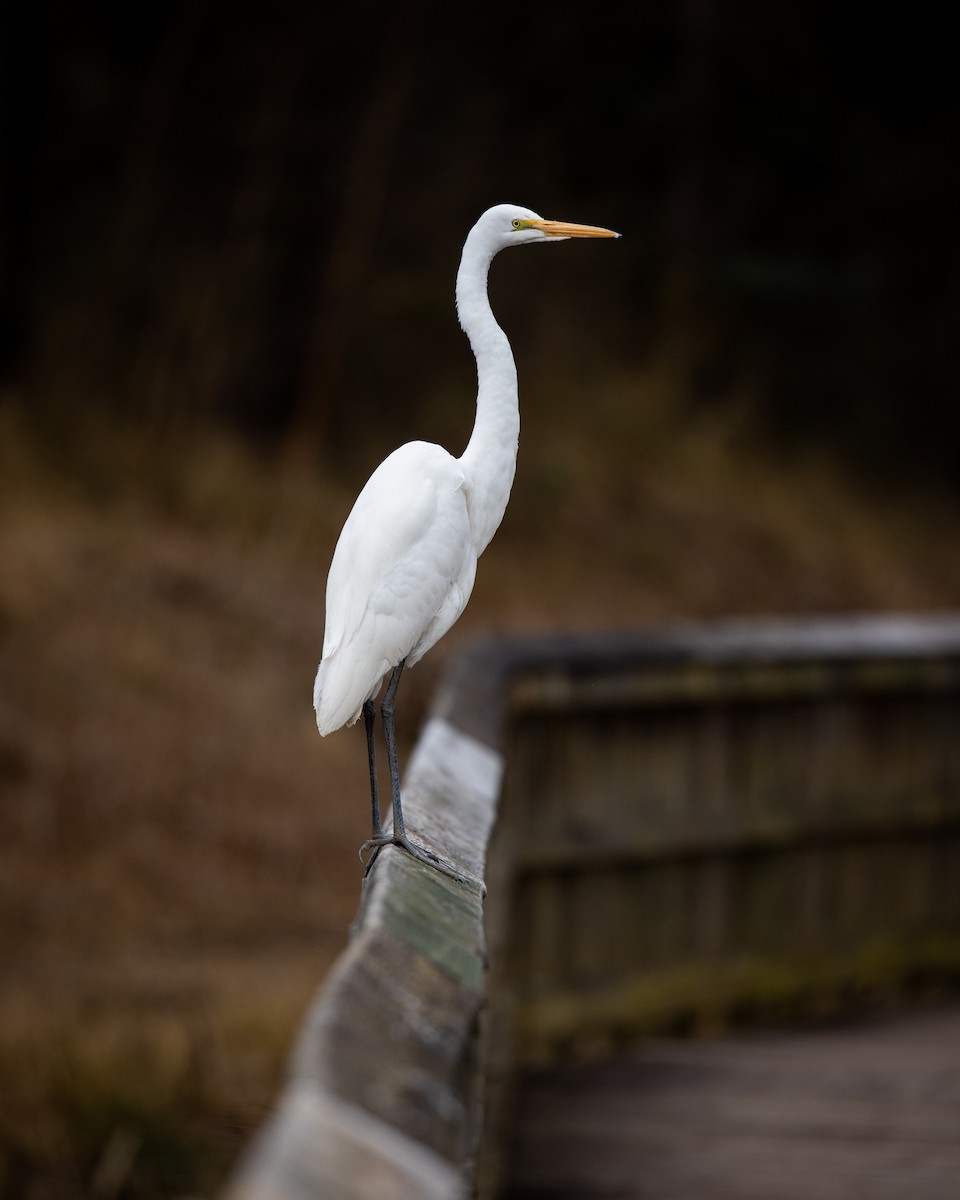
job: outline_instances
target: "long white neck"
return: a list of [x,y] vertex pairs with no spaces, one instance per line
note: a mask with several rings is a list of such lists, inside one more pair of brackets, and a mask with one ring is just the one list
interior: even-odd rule
[[460,323],[468,338],[477,362],[478,384],[476,420],[469,442],[460,460],[466,479],[466,491],[476,554],[480,554],[490,541],[500,524],[508,501],[515,473],[520,423],[517,372],[509,342],[497,323],[490,306],[487,291],[488,270],[494,254],[473,231],[465,243],[456,283],[456,301]]

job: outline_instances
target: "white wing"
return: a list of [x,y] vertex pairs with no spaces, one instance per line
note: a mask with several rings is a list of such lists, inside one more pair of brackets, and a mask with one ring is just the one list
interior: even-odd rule
[[357,718],[365,700],[377,691],[385,674],[404,658],[412,665],[446,632],[463,610],[472,588],[476,568],[460,464],[443,449],[430,443],[414,442],[399,448],[380,465],[362,490],[341,532],[329,573],[323,657],[316,679],[314,698],[319,729],[325,734]]

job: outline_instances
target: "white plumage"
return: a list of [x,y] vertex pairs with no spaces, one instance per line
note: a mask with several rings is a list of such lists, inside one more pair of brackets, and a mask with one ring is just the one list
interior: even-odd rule
[[[459,879],[458,872],[408,839],[403,825],[393,728],[393,698],[403,665],[413,665],[446,633],[463,611],[474,585],[477,561],[502,520],[514,478],[519,430],[517,375],[509,342],[493,316],[487,296],[487,274],[494,255],[508,245],[563,240],[572,237],[617,237],[611,230],[544,220],[529,209],[500,204],[484,213],[467,236],[457,277],[456,296],[458,316],[478,362],[477,416],[469,443],[459,459],[435,444],[417,441],[398,448],[376,469],[359,495],[338,539],[327,582],[325,636],[314,688],[314,704],[320,733],[326,735],[365,714],[372,789],[373,836],[364,848],[395,844]],[[387,675],[392,675],[382,710],[390,768],[394,813],[393,833],[383,833],[377,797],[373,749],[374,700]]]
[[359,495],[340,536],[328,578],[326,625],[322,659],[316,678],[314,698],[319,730],[325,735],[359,718],[363,702],[378,692],[385,676],[404,659],[411,666],[450,628],[464,608],[472,590],[478,553],[471,531],[463,470],[458,461],[438,445],[414,441],[395,450],[376,470]]

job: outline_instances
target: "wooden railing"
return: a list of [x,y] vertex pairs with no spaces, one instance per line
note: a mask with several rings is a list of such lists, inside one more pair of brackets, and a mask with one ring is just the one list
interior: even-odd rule
[[648,1031],[708,1027],[746,1015],[780,1018],[936,977],[960,979],[960,617],[695,625],[626,637],[541,638],[478,643],[453,663],[405,776],[405,810],[414,833],[486,883],[486,898],[392,850],[381,854],[369,877],[350,947],[323,987],[305,1024],[277,1110],[241,1164],[228,1190],[229,1200],[495,1196],[510,1114],[511,1079],[516,1063],[573,1046],[583,1050]]

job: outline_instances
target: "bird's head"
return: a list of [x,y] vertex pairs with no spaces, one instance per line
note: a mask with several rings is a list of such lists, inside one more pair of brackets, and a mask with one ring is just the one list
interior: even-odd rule
[[618,238],[619,234],[606,228],[545,219],[531,210],[516,205],[500,204],[486,211],[478,221],[475,228],[488,242],[494,252],[512,245],[536,242],[556,242],[572,238]]

